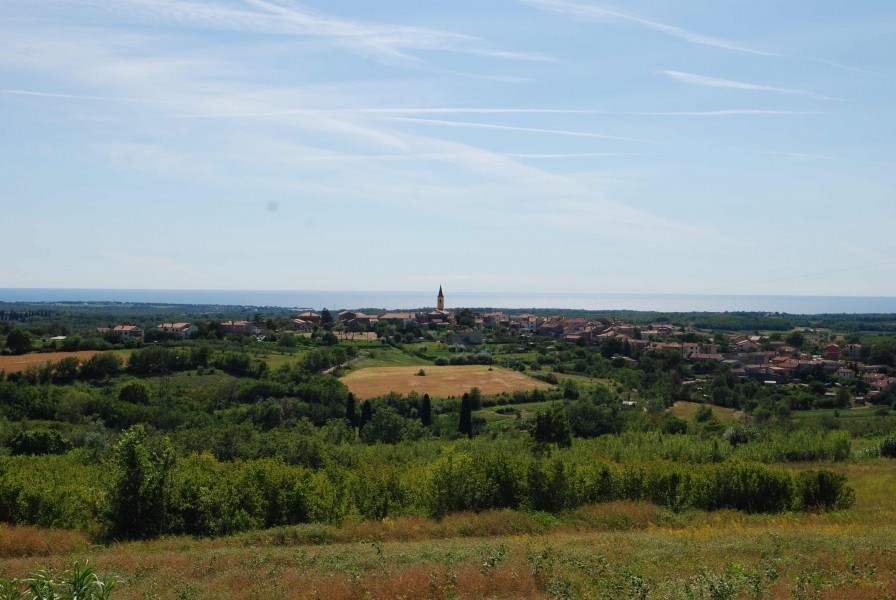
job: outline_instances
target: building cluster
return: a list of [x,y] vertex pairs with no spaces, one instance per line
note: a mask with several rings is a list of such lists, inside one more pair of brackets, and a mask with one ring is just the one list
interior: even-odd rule
[[[689,363],[712,362],[729,365],[731,374],[744,378],[751,378],[770,384],[803,379],[810,375],[824,374],[845,380],[863,379],[872,395],[896,389],[896,378],[880,372],[878,367],[862,363],[862,344],[828,344],[814,354],[756,335],[730,335],[724,353],[714,342],[696,342],[678,341],[676,327],[667,323],[656,323],[641,327],[611,319],[567,318],[561,315],[510,314],[503,312],[478,313],[467,310],[456,312],[445,310],[445,297],[440,286],[435,309],[422,311],[397,311],[378,314],[368,314],[358,311],[340,311],[334,320],[344,329],[358,331],[371,330],[379,323],[398,325],[414,324],[448,332],[446,339],[449,344],[479,344],[483,342],[483,330],[487,326],[524,336],[546,336],[572,343],[600,346],[613,343],[626,355],[668,351],[677,351]],[[185,340],[197,331],[197,326],[187,323],[162,323],[156,327],[156,332]],[[310,331],[322,325],[323,315],[313,311],[305,311],[292,318],[293,329],[300,331]],[[126,342],[143,341],[144,330],[135,325],[120,325],[110,329],[101,327],[100,333],[113,332]],[[258,335],[255,325],[247,321],[227,321],[220,324],[221,334]]]

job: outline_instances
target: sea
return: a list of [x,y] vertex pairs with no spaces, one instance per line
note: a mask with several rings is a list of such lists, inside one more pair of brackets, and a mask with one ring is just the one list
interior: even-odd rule
[[[695,312],[736,312],[741,311],[798,314],[847,314],[896,313],[896,297],[854,296],[740,295],[576,293],[472,292],[453,292],[445,290],[446,308],[558,309],[624,311]],[[166,304],[193,304],[340,310],[345,309],[378,308],[388,310],[433,307],[436,299],[434,292],[362,291],[248,290],[120,289],[6,288],[0,288],[0,302],[101,302]]]

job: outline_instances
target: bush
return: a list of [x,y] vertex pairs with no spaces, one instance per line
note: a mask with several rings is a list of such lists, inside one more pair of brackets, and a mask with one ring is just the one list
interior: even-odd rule
[[71,449],[71,445],[68,441],[64,439],[58,431],[45,429],[36,429],[21,432],[15,435],[9,443],[11,454],[16,455],[33,455],[62,454]]
[[847,485],[847,479],[845,475],[834,473],[828,469],[802,471],[798,474],[795,481],[795,500],[796,508],[804,510],[828,510],[849,508],[855,501],[855,490]]
[[885,438],[880,444],[880,456],[887,458],[896,458],[896,436],[891,435]]

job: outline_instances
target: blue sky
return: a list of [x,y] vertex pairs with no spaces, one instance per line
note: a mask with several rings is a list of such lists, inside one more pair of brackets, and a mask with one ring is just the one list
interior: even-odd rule
[[886,0],[849,2],[817,0],[683,1],[488,0],[417,1],[165,0],[5,0],[0,7],[0,203],[4,260],[0,264],[0,287],[427,290],[440,284],[457,291],[870,295],[896,295],[896,118],[896,3]]

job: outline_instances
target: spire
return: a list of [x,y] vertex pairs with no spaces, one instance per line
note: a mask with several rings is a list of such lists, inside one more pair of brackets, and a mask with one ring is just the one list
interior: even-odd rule
[[438,296],[439,297],[444,297],[441,285],[440,286]]
[[441,285],[440,284],[439,293],[437,299],[437,310],[443,311],[444,309],[444,297]]

